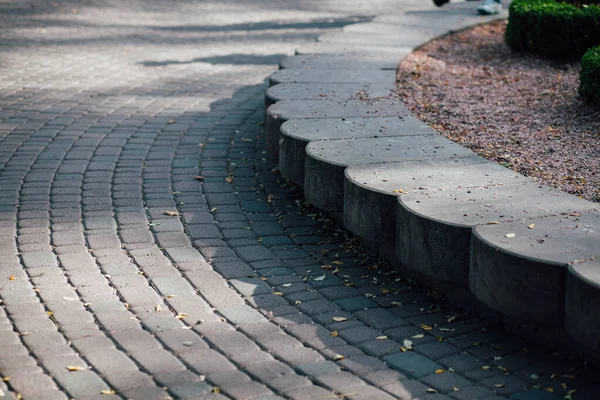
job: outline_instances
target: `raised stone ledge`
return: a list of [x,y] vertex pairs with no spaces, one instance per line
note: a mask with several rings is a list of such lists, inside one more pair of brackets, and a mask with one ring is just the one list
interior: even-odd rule
[[310,54],[284,58],[279,65],[280,69],[292,68],[297,69],[307,68],[308,69],[351,69],[355,70],[359,69],[376,70],[396,70],[398,62],[397,54],[387,55],[389,54],[377,54],[377,53],[366,55],[363,53],[353,53],[349,52],[344,54]]
[[409,136],[374,138],[366,138],[345,140],[313,141],[306,146],[304,193],[306,198],[316,206],[330,212],[342,212],[344,201],[344,172],[346,167],[353,165],[377,164],[388,162],[429,159],[448,159],[460,157],[467,157],[472,154],[469,150],[438,135]]
[[318,120],[306,119],[288,120],[281,127],[281,136],[279,146],[279,166],[281,175],[299,185],[304,185],[305,157],[307,143],[316,140],[324,140],[389,137],[398,136],[425,135],[433,135],[437,134],[431,128],[413,116],[399,117],[326,119]]
[[332,70],[334,69],[284,69],[274,73],[270,76],[269,81],[271,86],[281,83],[364,83],[371,84],[379,82],[388,83],[395,81],[395,71],[384,70],[346,69]]
[[[280,62],[284,71],[274,74],[273,82],[286,82],[269,88],[267,101],[276,102],[267,112],[268,149],[271,155],[279,157],[280,171],[285,178],[304,186],[306,199],[342,220],[347,228],[399,267],[412,272],[426,282],[446,291],[450,298],[469,303],[483,313],[501,312],[506,327],[545,344],[574,348],[590,359],[600,359],[600,213],[598,205],[534,182],[512,171],[486,160],[440,136],[410,115],[401,103],[391,100],[378,102],[353,100],[356,93],[367,87],[374,93],[388,88],[381,70],[388,69],[393,61],[398,62],[415,48],[434,37],[507,16],[481,17],[464,11],[473,8],[461,4],[442,10],[408,12],[400,16],[380,16],[372,22],[347,26],[344,31],[322,35],[317,44],[296,50],[299,55]],[[368,80],[370,68],[374,79]]]
[[265,93],[265,106],[268,110],[269,106],[283,100],[350,100],[355,99],[360,95],[372,98],[383,97],[389,96],[395,88],[393,81],[389,81],[385,83],[299,83],[290,83],[278,84],[268,89]]

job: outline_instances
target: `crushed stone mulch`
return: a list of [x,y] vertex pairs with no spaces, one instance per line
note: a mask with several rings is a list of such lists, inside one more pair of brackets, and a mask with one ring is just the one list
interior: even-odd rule
[[503,38],[506,20],[480,26],[433,41],[407,57],[398,67],[398,94],[413,113],[443,135],[485,157],[523,174],[537,181],[595,202],[600,202],[600,111],[582,103],[577,94],[580,65],[578,61],[550,60],[525,53],[514,52],[505,44]]

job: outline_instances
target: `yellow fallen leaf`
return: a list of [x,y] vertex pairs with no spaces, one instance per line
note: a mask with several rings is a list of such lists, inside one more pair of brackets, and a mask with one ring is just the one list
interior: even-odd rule
[[443,369],[437,369],[435,372],[435,374],[440,374],[445,372],[445,370]]
[[506,236],[504,237],[509,238],[513,238],[517,235],[514,233],[508,233],[504,235]]
[[174,318],[181,319],[182,319],[188,316],[188,314],[186,313],[180,313]]
[[339,335],[338,331],[336,330],[337,331],[333,331],[329,334],[334,337],[338,337]]
[[160,312],[164,309],[163,308],[161,304],[159,304],[155,307],[155,311]]
[[298,305],[302,303],[301,301],[297,300],[293,303],[296,305]]
[[273,292],[273,294],[279,296],[283,296],[283,293],[281,292]]
[[48,311],[45,313],[49,316],[53,315],[53,312],[52,311]]
[[429,393],[438,393],[437,390],[436,390],[432,388],[428,388],[426,391]]
[[564,383],[560,383],[560,386],[564,389],[565,389],[566,391],[567,387],[566,383],[562,382]]
[[482,370],[489,370],[490,368],[491,367],[487,365],[483,365],[485,366],[482,366]]
[[16,279],[14,275],[11,275],[9,278],[9,280],[14,281]]
[[336,354],[333,358],[333,361],[339,361],[344,359],[345,358],[344,356],[340,354]]
[[453,391],[456,392],[460,391],[460,388],[456,387],[453,387]]
[[18,393],[16,395],[16,399],[18,400],[22,400],[23,398],[22,394]]
[[498,388],[502,388],[505,387],[505,384],[495,384],[494,386]]
[[85,369],[85,368],[78,366],[67,366],[67,369],[70,371],[81,371]]
[[215,393],[220,393],[221,391],[221,390],[218,386],[214,386],[212,390]]
[[408,350],[406,348],[401,346],[400,348],[401,352],[405,352]]
[[333,321],[338,322],[348,321],[347,320],[347,318],[345,317],[332,317]]
[[380,292],[385,293],[389,293],[390,291],[390,290],[386,288],[382,288],[381,287]]
[[534,229],[535,228],[535,224],[531,224],[527,226],[529,230],[530,229]]
[[427,331],[432,330],[432,327],[424,324],[421,324],[420,326],[422,329]]
[[323,281],[326,277],[326,275],[324,275],[314,278],[314,281]]
[[412,337],[412,338],[419,339],[424,338],[424,334],[417,334],[413,336]]
[[323,265],[322,264],[321,269],[332,269],[332,265]]
[[545,388],[546,391],[550,393],[553,393],[554,391],[555,390],[551,387],[547,387],[549,388]]
[[103,389],[105,390],[101,390],[100,393],[104,395],[111,395],[115,394],[115,391],[113,390],[107,389]]
[[216,212],[218,209],[217,207],[212,207],[214,208],[211,208],[209,212],[212,213]]
[[488,222],[489,225],[493,225],[500,224],[500,222],[498,221],[492,221]]
[[175,211],[173,211],[165,210],[164,213],[165,215],[170,216],[179,216],[179,213]]
[[397,193],[400,194],[407,193],[404,190],[400,189],[397,189],[393,190],[393,193]]
[[378,340],[384,340],[388,339],[388,337],[384,335],[383,336],[379,336],[375,339]]
[[2,381],[7,382],[11,380],[12,379],[8,376],[5,377],[4,378],[3,376]]
[[335,265],[343,265],[344,263],[340,261],[333,261],[332,264]]

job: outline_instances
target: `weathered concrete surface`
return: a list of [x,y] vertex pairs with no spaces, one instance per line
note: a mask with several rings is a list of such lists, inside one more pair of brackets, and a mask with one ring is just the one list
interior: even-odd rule
[[296,47],[296,55],[326,55],[352,53],[360,54],[366,57],[372,54],[384,54],[391,55],[396,54],[399,61],[411,53],[413,49],[409,46],[401,46],[377,44],[358,44],[354,43],[350,44],[344,43],[321,42],[313,44]]
[[496,184],[527,182],[523,176],[484,159],[470,152],[466,157],[460,158],[430,159],[355,166],[348,168],[345,175],[344,210],[344,223],[349,230],[373,244],[374,248],[382,251],[395,253],[398,215],[398,204],[397,197],[404,193],[427,192],[436,193],[462,187],[478,187]]
[[327,141],[316,141],[309,143],[306,147],[305,170],[305,196],[312,203],[318,207],[331,212],[342,212],[344,200],[344,169],[351,165],[374,164],[406,160],[419,160],[431,158],[442,159],[461,157],[467,157],[474,154],[467,149],[441,136],[431,135],[413,136],[393,137]]
[[[419,272],[430,277],[468,286],[469,272],[471,230],[475,225],[501,224],[507,221],[554,215],[562,213],[594,209],[598,204],[590,202],[552,188],[533,183],[519,184],[506,184],[514,179],[509,178],[504,182],[498,181],[494,184],[475,188],[463,187],[449,188],[441,192],[413,192],[400,196],[398,214],[397,251],[401,260],[404,264],[413,266]],[[478,185],[477,180],[473,178],[472,185]]]
[[448,29],[441,27],[423,27],[415,25],[388,23],[359,23],[350,25],[343,28],[344,32],[362,33],[369,34],[377,34],[385,36],[389,35],[400,36],[411,35],[414,31],[418,31],[427,34],[438,36],[442,35],[448,32]]
[[298,55],[284,58],[279,64],[280,69],[292,68],[297,69],[303,68],[312,69],[362,69],[373,70],[378,69],[395,71],[400,60],[397,58],[397,54],[378,53],[365,55],[364,53],[346,53],[342,54],[324,54]]
[[375,117],[406,116],[411,115],[401,101],[391,99],[367,101],[353,100],[321,101],[323,100],[299,100],[281,101],[269,107],[266,114],[267,146],[268,153],[272,156],[277,157],[279,153],[280,128],[283,123],[290,119],[316,119],[362,117]]
[[269,78],[271,86],[281,83],[363,83],[367,84],[382,83],[390,83],[395,82],[395,71],[384,70],[340,69],[283,69],[272,74]]
[[471,254],[470,287],[474,294],[485,303],[507,315],[518,319],[562,326],[565,314],[565,296],[568,264],[581,259],[586,260],[600,256],[600,212],[577,213],[505,223],[497,225],[477,226],[473,231]]
[[298,83],[280,84],[270,87],[265,93],[265,107],[267,108],[277,102],[287,100],[355,100],[362,97],[376,98],[381,97],[389,97],[395,89],[395,84],[393,80],[386,83],[377,83],[373,84],[363,83],[326,83],[314,84]]
[[377,33],[359,32],[334,32],[323,35],[319,37],[319,42],[331,43],[334,44],[338,43],[346,45],[371,46],[400,47],[416,48],[440,35],[441,31],[435,32],[426,30],[411,26],[405,27],[401,26],[399,34],[390,34],[386,35]]
[[304,185],[304,176],[306,145],[312,140],[326,140],[377,137],[408,136],[415,135],[436,135],[433,130],[412,115],[405,117],[361,118],[327,119],[312,120],[308,119],[288,120],[281,126],[281,137],[279,145],[279,166],[281,174],[286,178],[300,185]]
[[596,260],[586,261],[576,263],[569,266],[568,270],[566,286],[565,319],[565,325],[567,332],[575,338],[576,342],[580,343],[583,351],[589,354],[600,354],[600,313],[597,311],[600,310],[600,261]]

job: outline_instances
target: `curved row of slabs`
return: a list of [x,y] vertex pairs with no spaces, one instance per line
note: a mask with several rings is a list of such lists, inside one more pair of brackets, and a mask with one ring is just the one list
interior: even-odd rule
[[[412,115],[401,102],[388,95],[394,90],[395,66],[400,55],[396,52],[373,59],[362,54],[310,54],[293,56],[282,61],[280,70],[272,75],[265,97],[268,153],[278,158],[281,175],[304,188],[305,197],[314,205],[338,217],[347,228],[399,267],[408,270],[466,305],[477,303],[479,309],[488,307],[502,314],[506,324],[535,332],[543,329],[545,338],[576,343],[575,347],[593,358],[600,358],[600,212],[597,204],[537,183],[513,171],[486,160],[440,135]],[[324,52],[333,53],[329,43]]]

